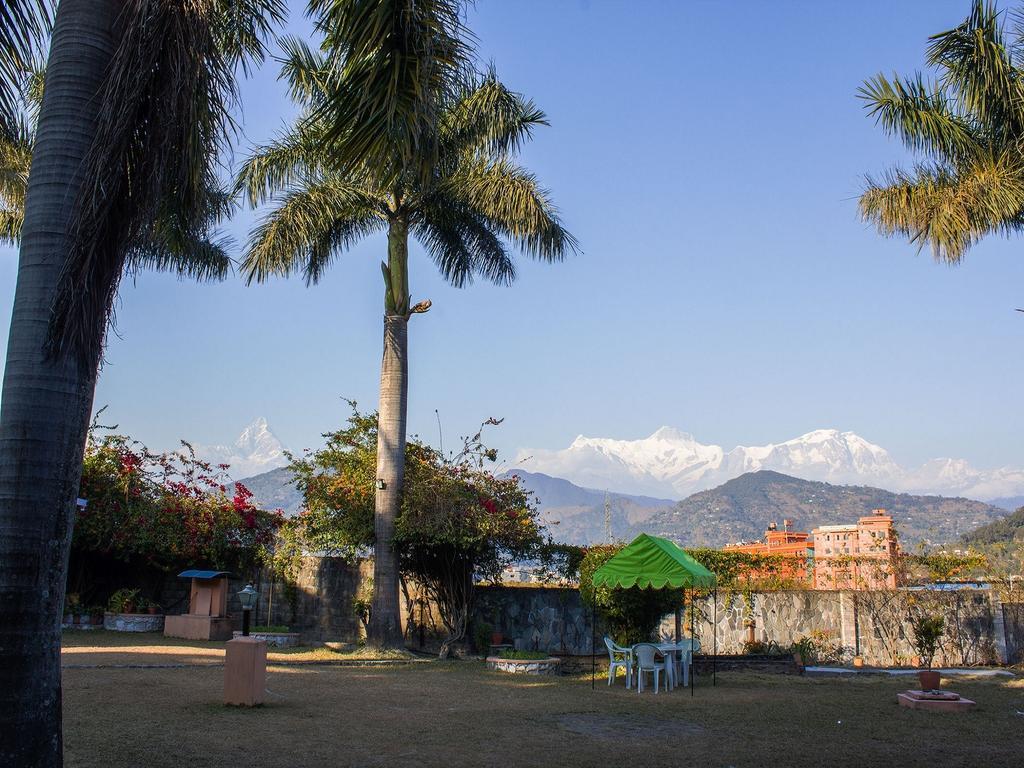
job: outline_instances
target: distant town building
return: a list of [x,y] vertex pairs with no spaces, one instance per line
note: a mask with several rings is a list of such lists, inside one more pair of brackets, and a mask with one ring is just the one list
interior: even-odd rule
[[[892,518],[884,509],[874,509],[869,516],[861,517],[856,524],[829,525],[816,528],[810,533],[791,530],[792,521],[785,518],[781,532],[772,522],[761,541],[726,545],[723,550],[762,555],[776,555],[786,558],[778,576],[807,584],[818,590],[847,589],[894,589],[897,585],[896,565],[899,549]],[[751,572],[751,578],[765,578],[769,573]]]
[[814,589],[894,589],[897,585],[896,563],[899,549],[892,517],[883,509],[874,509],[871,515],[860,518],[856,524],[820,526],[812,531],[814,552]]
[[[812,577],[813,542],[807,532],[791,531],[792,521],[788,519],[783,519],[783,530],[778,530],[775,522],[770,523],[763,540],[756,542],[739,543],[725,546],[724,550],[760,555],[775,555],[787,558],[777,574],[781,578],[801,582],[810,582]],[[770,574],[755,572],[750,574],[751,578],[764,578]]]

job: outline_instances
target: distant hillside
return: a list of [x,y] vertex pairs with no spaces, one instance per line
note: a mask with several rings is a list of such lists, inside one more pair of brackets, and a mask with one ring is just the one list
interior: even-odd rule
[[988,500],[988,503],[1012,512],[1024,507],[1024,496],[1013,496],[1011,497],[1003,497]]
[[982,548],[995,544],[1002,544],[1017,540],[1024,542],[1024,503],[1017,510],[1006,517],[984,525],[966,534],[962,538],[963,543],[969,546]]
[[904,546],[913,546],[919,542],[942,543],[955,541],[967,532],[1006,517],[1006,510],[970,499],[902,494],[865,486],[843,486],[804,480],[770,471],[760,471],[745,474],[713,489],[695,494],[645,521],[644,529],[651,533],[668,536],[686,545],[719,547],[727,543],[761,538],[768,523],[786,518],[793,519],[796,529],[808,531],[820,525],[854,522],[874,508],[883,507],[892,515]]
[[[608,492],[612,539],[629,540],[642,531],[667,536],[686,545],[719,547],[727,543],[760,539],[769,523],[791,518],[798,530],[810,530],[819,525],[853,522],[878,507],[886,508],[893,516],[905,547],[915,546],[919,542],[952,543],[966,536],[1003,536],[1019,518],[998,507],[968,499],[902,494],[864,486],[844,486],[799,479],[771,471],[747,473],[713,489],[697,493],[679,502],[656,498]],[[538,501],[541,517],[556,540],[577,544],[605,542],[605,491],[581,487],[561,478],[515,469],[506,474],[517,476]],[[303,497],[290,482],[291,475],[287,468],[279,468],[242,480],[263,508],[282,508],[288,516],[299,513]]]
[[295,515],[301,510],[303,502],[302,494],[291,484],[292,474],[288,468],[281,467],[238,481],[253,493],[255,503],[265,509],[281,509],[289,516]]
[[556,540],[580,545],[600,542],[606,540],[605,523],[605,504],[607,496],[611,514],[611,533],[613,539],[625,538],[636,528],[658,511],[670,508],[675,502],[665,499],[616,493],[581,487],[561,478],[515,469],[505,474],[518,476],[524,488],[533,492],[539,507],[541,517]]

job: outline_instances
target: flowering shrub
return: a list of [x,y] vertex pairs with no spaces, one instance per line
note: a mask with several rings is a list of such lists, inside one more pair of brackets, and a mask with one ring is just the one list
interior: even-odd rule
[[96,552],[127,561],[141,561],[167,571],[183,566],[202,564],[225,569],[250,567],[272,543],[283,518],[280,511],[266,512],[251,502],[252,494],[240,484],[230,491],[226,465],[213,466],[197,458],[187,442],[181,452],[154,454],[139,443],[121,435],[107,435],[98,439],[91,431],[86,448],[79,494],[88,504],[78,510],[72,545],[76,550]]
[[[394,539],[402,573],[420,585],[436,606],[448,635],[442,647],[442,656],[465,635],[476,578],[496,579],[507,564],[536,555],[543,538],[536,505],[516,477],[498,478],[486,466],[497,458],[495,451],[484,446],[479,432],[466,440],[460,454],[448,457],[413,438],[407,444],[403,497]],[[360,414],[354,407],[346,428],[325,435],[326,447],[291,462],[297,485],[304,493],[306,509],[299,519],[308,550],[353,554],[367,550],[374,545],[374,507],[377,430],[377,414]]]

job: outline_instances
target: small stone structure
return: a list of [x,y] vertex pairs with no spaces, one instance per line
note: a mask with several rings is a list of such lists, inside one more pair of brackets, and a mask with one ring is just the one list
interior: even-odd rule
[[[281,647],[293,647],[299,645],[300,634],[287,632],[264,632],[252,631],[249,636],[255,639],[265,641],[268,646]],[[234,631],[233,635],[235,638],[242,637],[242,632],[238,631]]]
[[106,612],[104,616],[103,628],[110,631],[125,632],[163,632],[166,616],[158,614],[140,614],[114,613]]
[[510,659],[498,657],[487,657],[486,662],[488,669],[512,674],[527,675],[557,675],[560,671],[561,660],[553,657],[542,659]]
[[219,571],[188,570],[179,574],[179,578],[191,578],[191,587],[188,613],[175,616],[168,616],[164,626],[164,636],[187,639],[210,640],[230,640],[232,636],[231,619],[227,613],[228,572]]

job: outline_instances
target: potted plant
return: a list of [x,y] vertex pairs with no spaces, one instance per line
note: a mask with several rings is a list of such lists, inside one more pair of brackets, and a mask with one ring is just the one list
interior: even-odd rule
[[103,608],[99,606],[95,606],[89,609],[92,624],[98,626],[102,626],[104,622]]
[[941,616],[924,614],[911,620],[911,627],[914,638],[914,645],[924,669],[918,672],[921,690],[926,691],[938,690],[940,685],[940,676],[938,672],[931,669],[933,659],[937,651],[940,639],[944,631],[944,618]]
[[147,601],[146,607],[149,614],[152,615],[156,615],[160,613],[161,607],[157,602],[153,601]]
[[139,597],[139,590],[123,588],[114,593],[110,598],[108,602],[108,608],[113,613],[134,613]]
[[65,596],[64,619],[64,623],[69,624],[75,624],[79,622],[80,598],[77,593],[69,593]]

